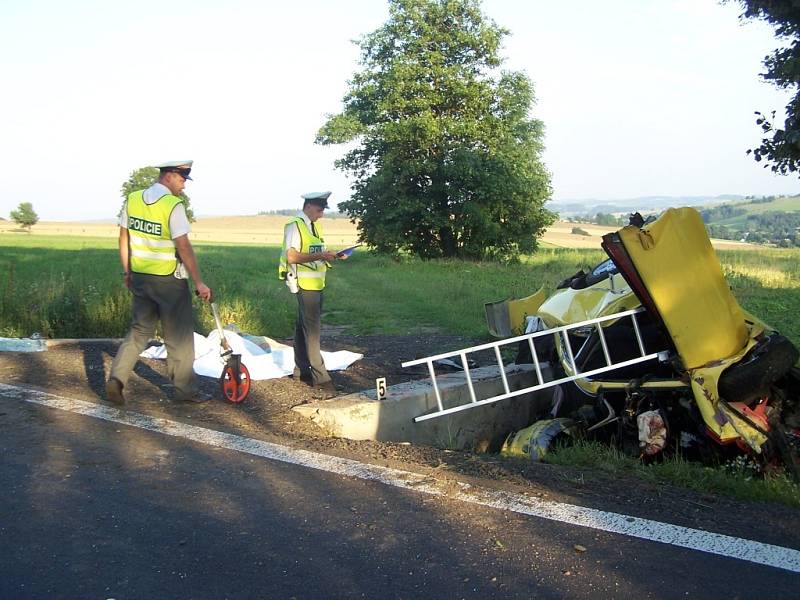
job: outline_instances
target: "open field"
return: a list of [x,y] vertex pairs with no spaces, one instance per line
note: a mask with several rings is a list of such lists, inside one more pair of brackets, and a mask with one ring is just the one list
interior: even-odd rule
[[[216,242],[240,244],[281,245],[282,233],[287,217],[278,215],[253,216],[207,217],[198,219],[192,226],[191,239],[195,242]],[[547,230],[541,241],[543,247],[600,249],[601,236],[618,228],[586,224],[581,224],[559,221]],[[113,221],[103,222],[41,222],[33,227],[32,234],[39,235],[105,237],[117,238],[118,228]],[[356,242],[357,232],[355,225],[343,218],[333,219],[322,219],[326,240],[333,248],[350,246]],[[758,246],[735,241],[721,240],[711,240],[716,248],[757,249]],[[9,221],[0,221],[0,235],[23,236],[28,234]],[[591,235],[587,236],[572,234],[573,227],[579,227]]]
[[[599,249],[602,236],[619,228],[615,226],[603,226],[591,224],[577,223],[562,221],[556,221],[546,232],[541,241],[545,247]],[[756,245],[734,241],[713,239],[712,244],[716,249],[759,249]],[[586,236],[572,233],[572,229],[576,227],[580,228],[591,235]]]
[[[551,292],[559,281],[604,259],[604,253],[597,249],[544,248],[517,264],[477,263],[444,260],[424,261],[408,258],[398,260],[357,251],[349,261],[334,266],[326,296],[325,324],[349,329],[353,333],[379,332],[387,334],[441,331],[476,339],[487,337],[483,304],[531,294],[542,286]],[[17,337],[39,332],[51,337],[118,337],[126,332],[129,319],[129,296],[122,287],[115,236],[97,237],[4,233],[0,235],[0,336]],[[237,323],[245,332],[287,338],[292,332],[295,308],[293,300],[277,277],[279,245],[195,242],[204,279],[216,292],[225,321]],[[800,250],[762,249],[756,250],[718,250],[726,277],[742,305],[789,336],[795,343],[800,343],[800,324],[795,317],[800,311]],[[208,332],[212,325],[209,311],[198,304],[197,329]],[[347,234],[341,234],[342,246]]]
[[[198,219],[192,226],[191,238],[193,242],[220,242],[238,244],[278,245],[282,243],[283,229],[288,217],[277,215],[260,215],[254,216],[209,217]],[[118,237],[118,227],[113,220],[103,222],[39,222],[32,229],[32,234],[44,236]],[[355,226],[346,219],[323,219],[323,225],[328,243],[334,246],[348,246],[354,244],[357,235]],[[0,220],[0,235],[24,236],[28,233],[19,229],[14,222]]]
[[712,225],[722,225],[734,230],[742,231],[747,229],[748,221],[749,217],[757,216],[775,212],[792,213],[796,213],[800,212],[800,196],[775,198],[772,202],[746,203],[736,203],[734,207],[747,211],[743,214],[723,219],[713,220]]
[[[528,294],[544,284],[550,285],[585,265],[586,253],[574,250],[545,250],[517,265],[440,261],[398,260],[357,251],[347,262],[336,264],[326,288],[326,324],[346,327],[356,332],[408,333],[433,329],[477,337],[486,336],[482,303]],[[0,235],[0,336],[27,336],[36,331],[52,337],[116,337],[125,334],[129,319],[129,294],[122,287],[115,239],[66,236]],[[238,324],[244,331],[276,337],[288,337],[293,329],[295,302],[276,275],[280,248],[276,245],[255,246],[197,242],[195,248],[205,280],[217,294],[224,321]],[[210,313],[198,305],[198,330],[211,330]]]
[[[792,196],[777,198],[771,202],[747,203],[735,203],[736,208],[746,209],[747,214],[762,214],[766,212],[800,212],[800,196]],[[728,220],[722,220],[718,222],[725,224]]]
[[[517,264],[477,263],[438,260],[392,259],[360,252],[334,268],[327,287],[323,320],[326,329],[356,336],[379,334],[383,343],[402,340],[396,351],[403,361],[416,357],[406,341],[432,339],[442,333],[470,340],[488,340],[483,307],[486,302],[525,296],[542,287],[551,292],[560,280],[605,258],[602,250],[582,248],[545,248]],[[130,296],[121,283],[114,227],[106,224],[108,235],[88,238],[88,232],[77,235],[0,232],[0,337],[24,337],[36,332],[56,338],[122,337],[129,329]],[[196,242],[195,247],[205,279],[217,296],[223,322],[237,324],[242,331],[279,339],[291,337],[297,304],[277,277],[278,245],[274,244]],[[727,279],[742,306],[771,324],[800,345],[800,249],[763,249],[753,250],[718,250]],[[710,470],[701,466],[669,462],[660,471],[644,470],[633,460],[622,461],[591,448],[577,448],[578,456],[553,454],[551,461],[579,465],[592,457],[590,468],[622,473],[631,472],[647,481],[661,478],[706,492],[733,489],[739,480],[708,483]],[[796,504],[797,488],[788,483],[750,482],[750,475],[742,475],[742,487],[731,492],[743,497],[764,498]],[[211,312],[195,298],[195,329],[204,334],[213,328]],[[454,350],[471,344],[462,343],[454,347],[436,347],[424,355]],[[249,231],[243,222],[239,232]]]

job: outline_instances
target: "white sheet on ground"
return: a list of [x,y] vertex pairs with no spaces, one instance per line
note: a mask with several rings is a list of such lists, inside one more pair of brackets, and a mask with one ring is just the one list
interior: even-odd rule
[[[283,377],[292,374],[294,367],[294,353],[293,348],[266,337],[244,336],[231,331],[224,330],[225,338],[235,354],[241,354],[241,361],[247,368],[253,381]],[[221,376],[225,362],[220,356],[219,333],[215,329],[206,337],[194,333],[195,356],[194,369],[196,374],[217,378]],[[347,351],[327,352],[322,351],[322,356],[328,371],[343,370],[359,359],[363,358],[362,354]],[[165,345],[146,348],[140,355],[145,358],[165,359],[167,355]]]
[[37,338],[10,338],[0,337],[0,351],[19,352],[38,352],[47,350],[47,348],[45,340]]

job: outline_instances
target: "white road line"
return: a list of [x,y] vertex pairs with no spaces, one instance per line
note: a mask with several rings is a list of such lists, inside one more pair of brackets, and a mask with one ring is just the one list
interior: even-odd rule
[[316,453],[217,431],[80,400],[62,397],[38,391],[0,383],[0,397],[28,402],[189,440],[204,444],[356,478],[378,481],[387,485],[436,496],[447,496],[469,503],[513,512],[700,551],[800,573],[800,551],[793,549],[611,512],[544,500],[522,494],[482,489],[458,481],[457,492],[448,491],[431,477],[419,474]]

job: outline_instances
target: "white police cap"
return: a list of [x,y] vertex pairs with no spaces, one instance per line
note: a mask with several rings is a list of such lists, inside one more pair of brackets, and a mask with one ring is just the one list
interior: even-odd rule
[[180,160],[178,161],[169,161],[156,166],[160,171],[161,173],[168,172],[174,172],[179,174],[186,179],[191,180],[189,176],[193,164],[193,160]]
[[304,194],[303,193],[301,197],[303,198],[305,203],[311,203],[320,206],[324,208],[328,208],[327,198],[332,194],[329,190],[324,192],[313,192]]

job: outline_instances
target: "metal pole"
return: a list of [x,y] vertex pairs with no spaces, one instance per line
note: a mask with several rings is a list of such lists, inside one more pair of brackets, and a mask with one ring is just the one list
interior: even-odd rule
[[215,302],[212,302],[211,305],[212,312],[215,320],[217,330],[220,337],[220,342],[225,350],[229,350],[229,346],[225,337],[219,316],[217,306]]

